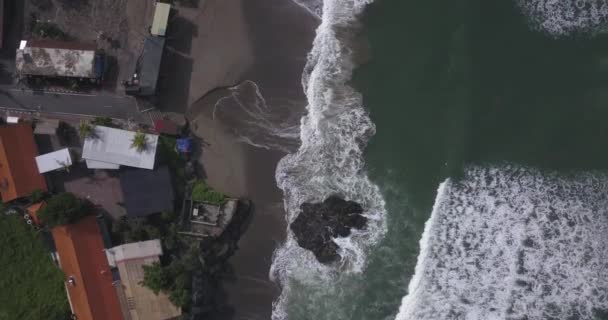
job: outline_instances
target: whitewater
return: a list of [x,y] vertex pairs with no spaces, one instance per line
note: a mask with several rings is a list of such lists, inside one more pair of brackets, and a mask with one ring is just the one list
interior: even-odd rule
[[431,217],[427,223],[420,244],[421,251],[417,263],[415,275],[411,281],[398,315],[397,320],[459,319],[593,319],[595,311],[608,309],[608,189],[608,176],[595,172],[566,176],[516,166],[470,167],[461,180],[448,179],[440,186]]
[[[362,205],[368,224],[365,230],[356,230],[348,238],[338,238],[334,240],[339,246],[340,262],[329,267],[318,263],[312,253],[299,247],[288,227],[286,242],[275,251],[270,272],[271,279],[282,286],[281,297],[274,303],[272,320],[288,319],[287,305],[293,282],[314,287],[328,284],[341,274],[358,273],[364,270],[368,249],[380,240],[386,229],[384,202],[377,186],[370,182],[364,171],[363,150],[369,139],[375,132],[375,128],[363,106],[361,95],[347,84],[355,67],[350,46],[355,39],[350,38],[360,26],[356,18],[370,1],[347,1],[332,0],[324,2],[321,10],[317,7],[311,9],[322,17],[302,78],[302,84],[308,100],[307,113],[301,120],[300,131],[301,145],[297,152],[288,155],[280,161],[276,173],[277,184],[283,191],[288,225],[296,218],[300,211],[300,205],[305,202],[319,202],[332,195],[336,194]],[[339,29],[353,31],[338,33]]]

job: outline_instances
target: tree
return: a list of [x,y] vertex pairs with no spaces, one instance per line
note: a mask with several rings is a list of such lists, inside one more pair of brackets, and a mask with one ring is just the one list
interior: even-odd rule
[[79,133],[82,138],[93,138],[95,134],[95,129],[94,125],[93,125],[88,122],[81,122],[81,123],[79,127]]
[[47,201],[47,205],[40,210],[38,214],[39,219],[49,227],[74,223],[86,216],[94,213],[94,206],[89,201],[78,198],[72,193],[63,192],[52,197]]
[[210,187],[204,182],[204,181],[200,180],[195,183],[193,187],[191,196],[193,201],[206,202],[218,205],[223,205],[226,201],[225,195],[215,191]]
[[162,291],[166,291],[170,286],[170,281],[165,269],[161,267],[160,262],[155,262],[151,265],[143,265],[144,276],[144,280],[140,282],[140,285],[144,286],[150,289],[157,295]]
[[148,142],[148,139],[145,133],[144,133],[140,131],[133,136],[131,147],[135,149],[139,152],[142,152],[146,150]]
[[43,190],[39,189],[35,189],[30,195],[29,199],[31,203],[37,203],[45,199],[47,195],[47,193]]

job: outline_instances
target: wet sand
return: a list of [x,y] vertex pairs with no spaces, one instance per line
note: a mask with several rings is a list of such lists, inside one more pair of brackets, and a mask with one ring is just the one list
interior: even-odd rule
[[[192,41],[193,70],[189,90],[190,100],[195,101],[186,113],[193,130],[202,140],[201,163],[209,184],[228,195],[248,198],[253,202],[252,218],[238,244],[239,249],[231,259],[222,286],[225,295],[225,304],[216,319],[270,319],[273,301],[280,294],[280,288],[268,279],[274,249],[284,240],[286,227],[282,193],[276,186],[275,173],[277,163],[284,155],[282,151],[253,147],[240,141],[234,134],[251,130],[239,130],[248,125],[241,110],[214,112],[217,102],[233,92],[229,90],[212,90],[220,87],[235,85],[247,80],[254,81],[272,113],[281,115],[281,119],[273,117],[273,122],[289,121],[297,125],[299,117],[304,113],[306,102],[301,83],[301,76],[314,35],[314,31],[319,21],[302,8],[288,0],[209,0],[204,2],[205,8],[199,16],[207,20],[203,23],[193,16],[195,23],[200,24],[198,34]],[[200,31],[205,25],[212,26],[217,33]],[[205,48],[200,61],[196,48]]]

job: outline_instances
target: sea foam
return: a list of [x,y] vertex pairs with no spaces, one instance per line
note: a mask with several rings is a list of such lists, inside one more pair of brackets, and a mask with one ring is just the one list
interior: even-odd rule
[[518,5],[534,27],[542,31],[557,37],[574,33],[583,33],[597,31],[597,28],[605,25],[608,17],[608,2],[603,0],[515,0]]
[[[375,128],[363,106],[361,95],[347,84],[355,67],[350,47],[354,33],[359,26],[357,18],[369,1],[326,0],[323,5],[321,22],[302,77],[302,83],[308,100],[307,115],[301,119],[300,132],[301,146],[296,153],[290,154],[281,160],[276,171],[277,184],[283,191],[288,224],[292,222],[300,212],[300,205],[305,202],[320,202],[334,193],[361,204],[368,219],[366,230],[353,232],[349,238],[334,239],[340,247],[341,262],[336,266],[326,266],[318,263],[312,253],[299,247],[289,228],[285,243],[275,251],[270,276],[282,286],[282,294],[274,304],[272,319],[287,319],[286,305],[291,288],[290,281],[308,284],[330,281],[339,272],[360,272],[364,269],[368,248],[378,241],[386,231],[384,202],[378,188],[365,175],[362,153],[367,141],[375,132]],[[354,32],[337,32],[350,29]]]
[[608,175],[596,173],[587,173],[568,177],[515,166],[498,166],[486,168],[477,167],[468,169],[463,179],[446,181],[440,186],[432,213],[420,242],[420,253],[414,275],[409,284],[408,293],[404,298],[396,320],[457,319],[475,320],[502,319],[593,319],[595,310],[608,310]]

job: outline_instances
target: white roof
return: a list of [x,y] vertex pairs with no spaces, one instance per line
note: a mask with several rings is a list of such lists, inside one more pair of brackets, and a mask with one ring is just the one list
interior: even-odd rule
[[67,148],[56,151],[35,157],[39,172],[40,173],[44,173],[62,168],[72,165],[72,160],[68,149]]
[[171,7],[170,4],[166,3],[157,2],[152,26],[150,32],[152,35],[159,36],[165,36],[168,23],[168,20]]
[[146,134],[148,142],[146,149],[140,153],[136,149],[131,147],[136,132],[100,126],[95,126],[94,130],[95,134],[91,137],[85,139],[82,157],[87,160],[91,160],[146,169],[154,169],[155,157],[158,141],[158,135]]
[[9,116],[7,116],[7,123],[18,123],[19,121],[19,117]]
[[90,160],[86,160],[86,164],[89,169],[119,169],[121,165],[117,164],[109,163],[100,161]]
[[110,266],[115,267],[119,263],[126,260],[147,258],[152,257],[157,257],[163,255],[161,243],[159,239],[155,239],[151,240],[125,244],[108,249],[105,252]]

